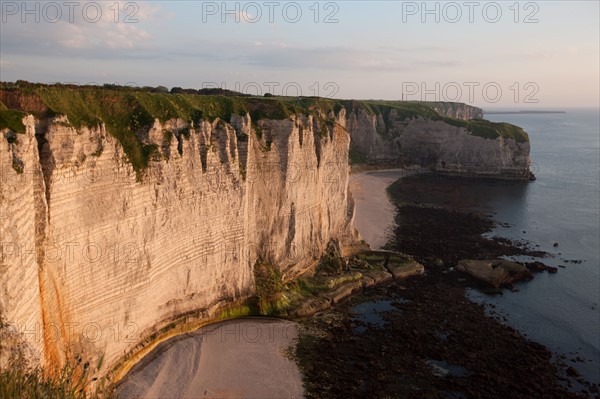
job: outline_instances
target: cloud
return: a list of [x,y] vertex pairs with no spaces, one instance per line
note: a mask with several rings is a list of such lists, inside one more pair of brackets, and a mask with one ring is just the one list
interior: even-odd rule
[[[11,18],[3,25],[0,40],[2,56],[24,55],[28,56],[91,60],[160,60],[175,63],[184,63],[193,58],[194,67],[212,67],[211,63],[260,70],[268,69],[277,72],[289,70],[358,71],[418,71],[458,65],[448,61],[449,55],[443,46],[406,46],[382,45],[353,47],[342,44],[324,46],[316,41],[301,41],[293,36],[277,35],[274,39],[268,38],[260,28],[256,27],[257,36],[241,37],[228,33],[220,34],[203,24],[190,25],[182,36],[175,36],[172,27],[173,20],[161,30],[156,28],[174,16],[155,3],[148,1],[125,2],[104,2],[88,0],[80,4],[78,17],[71,22],[66,13],[55,23],[21,23],[20,18]],[[89,11],[81,13],[88,3],[90,11],[101,4],[101,12]],[[240,15],[240,20],[251,20],[253,15]],[[123,23],[127,19],[136,19],[138,23]],[[148,30],[151,22],[153,31]]]
[[183,43],[163,54],[170,59],[184,61],[189,58],[196,65],[202,62],[213,63],[232,64],[238,67],[245,66],[275,71],[308,70],[325,71],[379,71],[384,72],[407,71],[420,71],[459,66],[459,62],[448,60],[447,56],[442,51],[414,52],[408,48],[393,48],[389,47],[370,49],[353,48],[341,46],[303,46],[277,40],[273,41],[257,40],[248,45],[234,41],[197,40],[193,42]]
[[139,43],[146,42],[152,36],[147,32],[130,25],[117,25],[115,30],[108,31],[106,37],[107,40],[105,44],[111,48],[134,48]]
[[303,47],[287,44],[283,45],[279,42],[273,42],[268,45],[263,44],[251,52],[238,53],[238,60],[247,64],[267,68],[294,69],[304,69],[309,68],[318,69],[363,70],[389,71],[430,69],[457,66],[457,62],[448,61],[445,57],[436,58],[436,54],[429,54],[429,52],[415,52],[408,50],[396,48],[386,48],[366,49],[337,46],[315,47]]
[[142,27],[145,23],[156,19],[160,10],[158,6],[146,1],[127,2],[123,1],[114,1],[108,2],[88,0],[76,3],[76,7],[70,8],[64,3],[52,2],[61,8],[49,11],[39,5],[38,17],[41,22],[35,23],[35,15],[27,16],[25,24],[21,20],[22,16],[20,11],[14,15],[3,15],[1,44],[3,53],[16,53],[43,54],[48,53],[77,56],[83,50],[126,50],[144,46],[150,42],[151,34]]

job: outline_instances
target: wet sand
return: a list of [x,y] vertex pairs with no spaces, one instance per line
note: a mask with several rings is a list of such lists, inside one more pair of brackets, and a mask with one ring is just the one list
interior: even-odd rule
[[301,375],[295,362],[289,359],[287,355],[288,348],[294,345],[297,337],[297,326],[294,322],[265,318],[249,318],[232,320],[203,327],[192,333],[176,337],[161,344],[130,371],[117,388],[119,398],[302,398],[303,392]]
[[398,180],[399,178],[415,174],[415,172],[399,169],[392,170],[373,171],[355,174],[350,176],[350,181],[349,186],[355,201],[355,226],[362,238],[370,245],[372,249],[381,249],[389,240],[395,226],[394,221],[396,210],[395,206],[390,202],[386,189],[390,184]]

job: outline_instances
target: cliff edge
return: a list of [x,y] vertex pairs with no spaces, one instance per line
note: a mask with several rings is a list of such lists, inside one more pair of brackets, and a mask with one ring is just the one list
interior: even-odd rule
[[528,134],[521,128],[507,123],[495,123],[478,118],[483,114],[480,109],[463,104],[447,103],[402,103],[381,101],[368,103],[366,107],[359,103],[348,103],[347,125],[351,138],[350,158],[353,163],[359,163],[384,166],[411,167],[417,166],[441,174],[524,181],[535,178],[530,171],[530,146]]
[[[436,106],[418,103],[337,101],[315,98],[269,98],[160,94],[102,89],[46,86],[26,88],[4,88],[0,92],[0,315],[10,326],[14,338],[21,340],[30,357],[45,365],[61,364],[69,356],[80,356],[93,364],[102,363],[108,366],[92,372],[99,376],[166,327],[183,320],[216,317],[224,306],[252,297],[255,289],[254,266],[264,260],[274,265],[286,281],[308,270],[322,255],[330,241],[351,245],[357,238],[353,225],[354,205],[348,190],[349,155],[358,154],[367,162],[398,165],[417,164],[452,173],[465,173],[480,161],[483,174],[521,178],[529,163],[528,135],[515,128],[478,120],[461,120],[438,114]],[[478,113],[455,105],[439,111],[464,116]]]

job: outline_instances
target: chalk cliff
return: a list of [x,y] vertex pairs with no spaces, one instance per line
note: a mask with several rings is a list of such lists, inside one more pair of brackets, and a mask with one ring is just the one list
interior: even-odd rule
[[455,105],[444,109],[439,106],[431,106],[443,112],[460,118],[441,117],[441,115],[407,116],[393,108],[379,113],[370,112],[364,108],[356,108],[348,114],[347,123],[352,142],[350,155],[358,162],[380,165],[405,166],[421,166],[442,174],[463,175],[527,181],[534,177],[529,171],[530,161],[530,145],[528,136],[521,128],[508,124],[496,124],[480,119],[464,119],[473,116],[478,116],[477,109],[465,105],[464,108]]
[[478,107],[471,106],[463,103],[449,102],[424,102],[420,103],[427,106],[431,108],[436,111],[440,115],[452,118],[463,120],[479,119],[483,119],[484,114],[482,109]]
[[47,220],[47,211],[44,186],[39,159],[33,116],[28,116],[23,120],[25,127],[24,134],[16,134],[8,129],[3,129],[0,138],[0,303],[0,316],[10,327],[1,332],[0,347],[0,367],[6,366],[9,357],[21,354],[32,360],[34,364],[43,358],[43,321],[39,282],[40,272],[39,258],[43,258],[43,233]]
[[[3,260],[0,275],[2,313],[20,332],[40,359],[51,364],[69,352],[112,364],[155,330],[186,312],[211,309],[220,303],[250,297],[254,288],[253,265],[259,258],[268,259],[289,277],[302,271],[321,255],[329,240],[336,239],[347,242],[353,240],[353,210],[347,188],[348,173],[347,156],[349,141],[341,112],[338,125],[322,137],[316,132],[314,118],[300,116],[284,121],[260,120],[259,125],[272,142],[270,149],[254,135],[250,116],[233,117],[231,123],[204,121],[189,130],[182,121],[156,122],[147,137],[162,144],[141,183],[116,140],[106,133],[104,125],[79,129],[70,126],[67,117],[56,117],[47,124],[39,163],[33,116],[26,117],[26,134],[19,134],[17,142],[0,141],[3,168],[1,197]],[[22,173],[12,167],[14,162],[24,165]],[[168,141],[163,139],[166,128],[173,132]],[[237,135],[247,134],[247,142],[239,142]]]
[[[470,122],[450,119],[423,105],[399,109],[396,105],[322,100],[225,99],[218,96],[153,95],[77,90],[61,97],[61,89],[41,89],[37,94],[3,93],[0,112],[0,316],[10,324],[12,337],[21,341],[30,358],[46,365],[60,363],[68,355],[80,355],[93,364],[103,358],[103,373],[156,332],[186,314],[209,318],[221,305],[250,297],[254,291],[253,266],[260,260],[270,261],[287,280],[307,270],[323,253],[330,239],[347,245],[357,240],[353,225],[354,205],[348,190],[349,154],[350,145],[371,163],[428,164],[457,173],[469,172],[465,165],[483,165],[484,174],[505,174],[504,167],[521,171],[528,165],[529,143],[506,135],[490,138],[475,135]],[[7,110],[7,105],[36,115]]]

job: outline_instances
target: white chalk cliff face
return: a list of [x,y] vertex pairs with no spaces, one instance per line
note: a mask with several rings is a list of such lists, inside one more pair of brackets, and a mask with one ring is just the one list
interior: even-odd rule
[[[21,342],[28,358],[47,366],[59,364],[68,356],[79,356],[93,364],[103,358],[102,375],[162,328],[184,317],[211,318],[222,305],[249,298],[255,292],[254,266],[259,259],[273,263],[288,280],[307,270],[323,253],[330,239],[347,245],[357,239],[353,225],[354,205],[348,189],[350,139],[370,163],[390,165],[424,165],[441,172],[521,179],[528,177],[529,143],[506,138],[488,139],[472,135],[463,127],[423,117],[403,119],[393,109],[385,118],[360,108],[348,113],[342,108],[326,117],[296,115],[282,120],[264,119],[252,121],[250,115],[232,115],[230,120],[199,121],[193,126],[183,120],[155,121],[151,129],[136,132],[141,142],[157,146],[142,176],[137,174],[118,140],[107,132],[104,124],[76,129],[65,115],[36,121],[33,116],[24,117],[25,134],[16,134],[8,129],[0,130],[0,315],[9,325],[0,342]],[[436,104],[442,114],[462,118],[478,116],[480,109],[454,104]],[[0,368],[7,361],[0,358]]]
[[[375,115],[360,109],[349,114],[347,120],[348,130],[351,136],[352,148],[360,152],[369,163],[387,165],[418,165],[429,168],[439,173],[516,180],[529,180],[531,176],[529,171],[530,161],[530,141],[520,142],[510,138],[500,136],[494,139],[485,138],[471,134],[466,128],[449,124],[443,121],[420,117],[411,119],[399,118],[393,110],[386,121],[381,114]],[[446,111],[455,116],[476,114],[471,107],[465,105],[466,109],[462,110],[456,107]]]
[[[0,267],[0,314],[10,324],[13,335],[24,341],[30,357],[47,366],[64,360],[66,355],[80,355],[92,364],[103,356],[103,372],[163,326],[192,311],[207,316],[222,303],[248,298],[254,291],[253,265],[260,259],[270,260],[288,279],[308,268],[322,253],[331,238],[346,243],[354,241],[353,204],[348,192],[348,153],[350,138],[345,128],[345,114],[343,110],[336,117],[337,124],[325,133],[314,117],[294,116],[285,120],[263,120],[252,123],[249,116],[233,116],[229,124],[218,119],[189,126],[181,120],[171,120],[140,134],[145,142],[159,147],[140,182],[117,140],[108,134],[103,125],[75,130],[64,115],[38,125],[32,116],[25,117],[26,134],[15,134],[5,129],[0,137],[1,184],[0,189],[0,240],[2,247]],[[259,139],[253,126],[260,127]]]
[[449,102],[427,102],[426,105],[433,109],[441,115],[457,119],[465,120],[476,119],[483,119],[484,114],[482,109],[477,107],[471,106],[463,103]]
[[[9,327],[2,332],[0,343],[0,367],[4,367],[15,349],[25,351],[26,357],[32,359],[34,364],[44,357],[43,332],[43,323],[39,279],[41,270],[38,261],[43,254],[41,250],[47,212],[44,187],[35,136],[34,118],[30,116],[25,119],[26,133],[17,135],[7,130],[0,132],[0,296],[0,315],[4,321],[9,323]],[[9,140],[13,142],[18,135],[18,143],[11,144]]]

